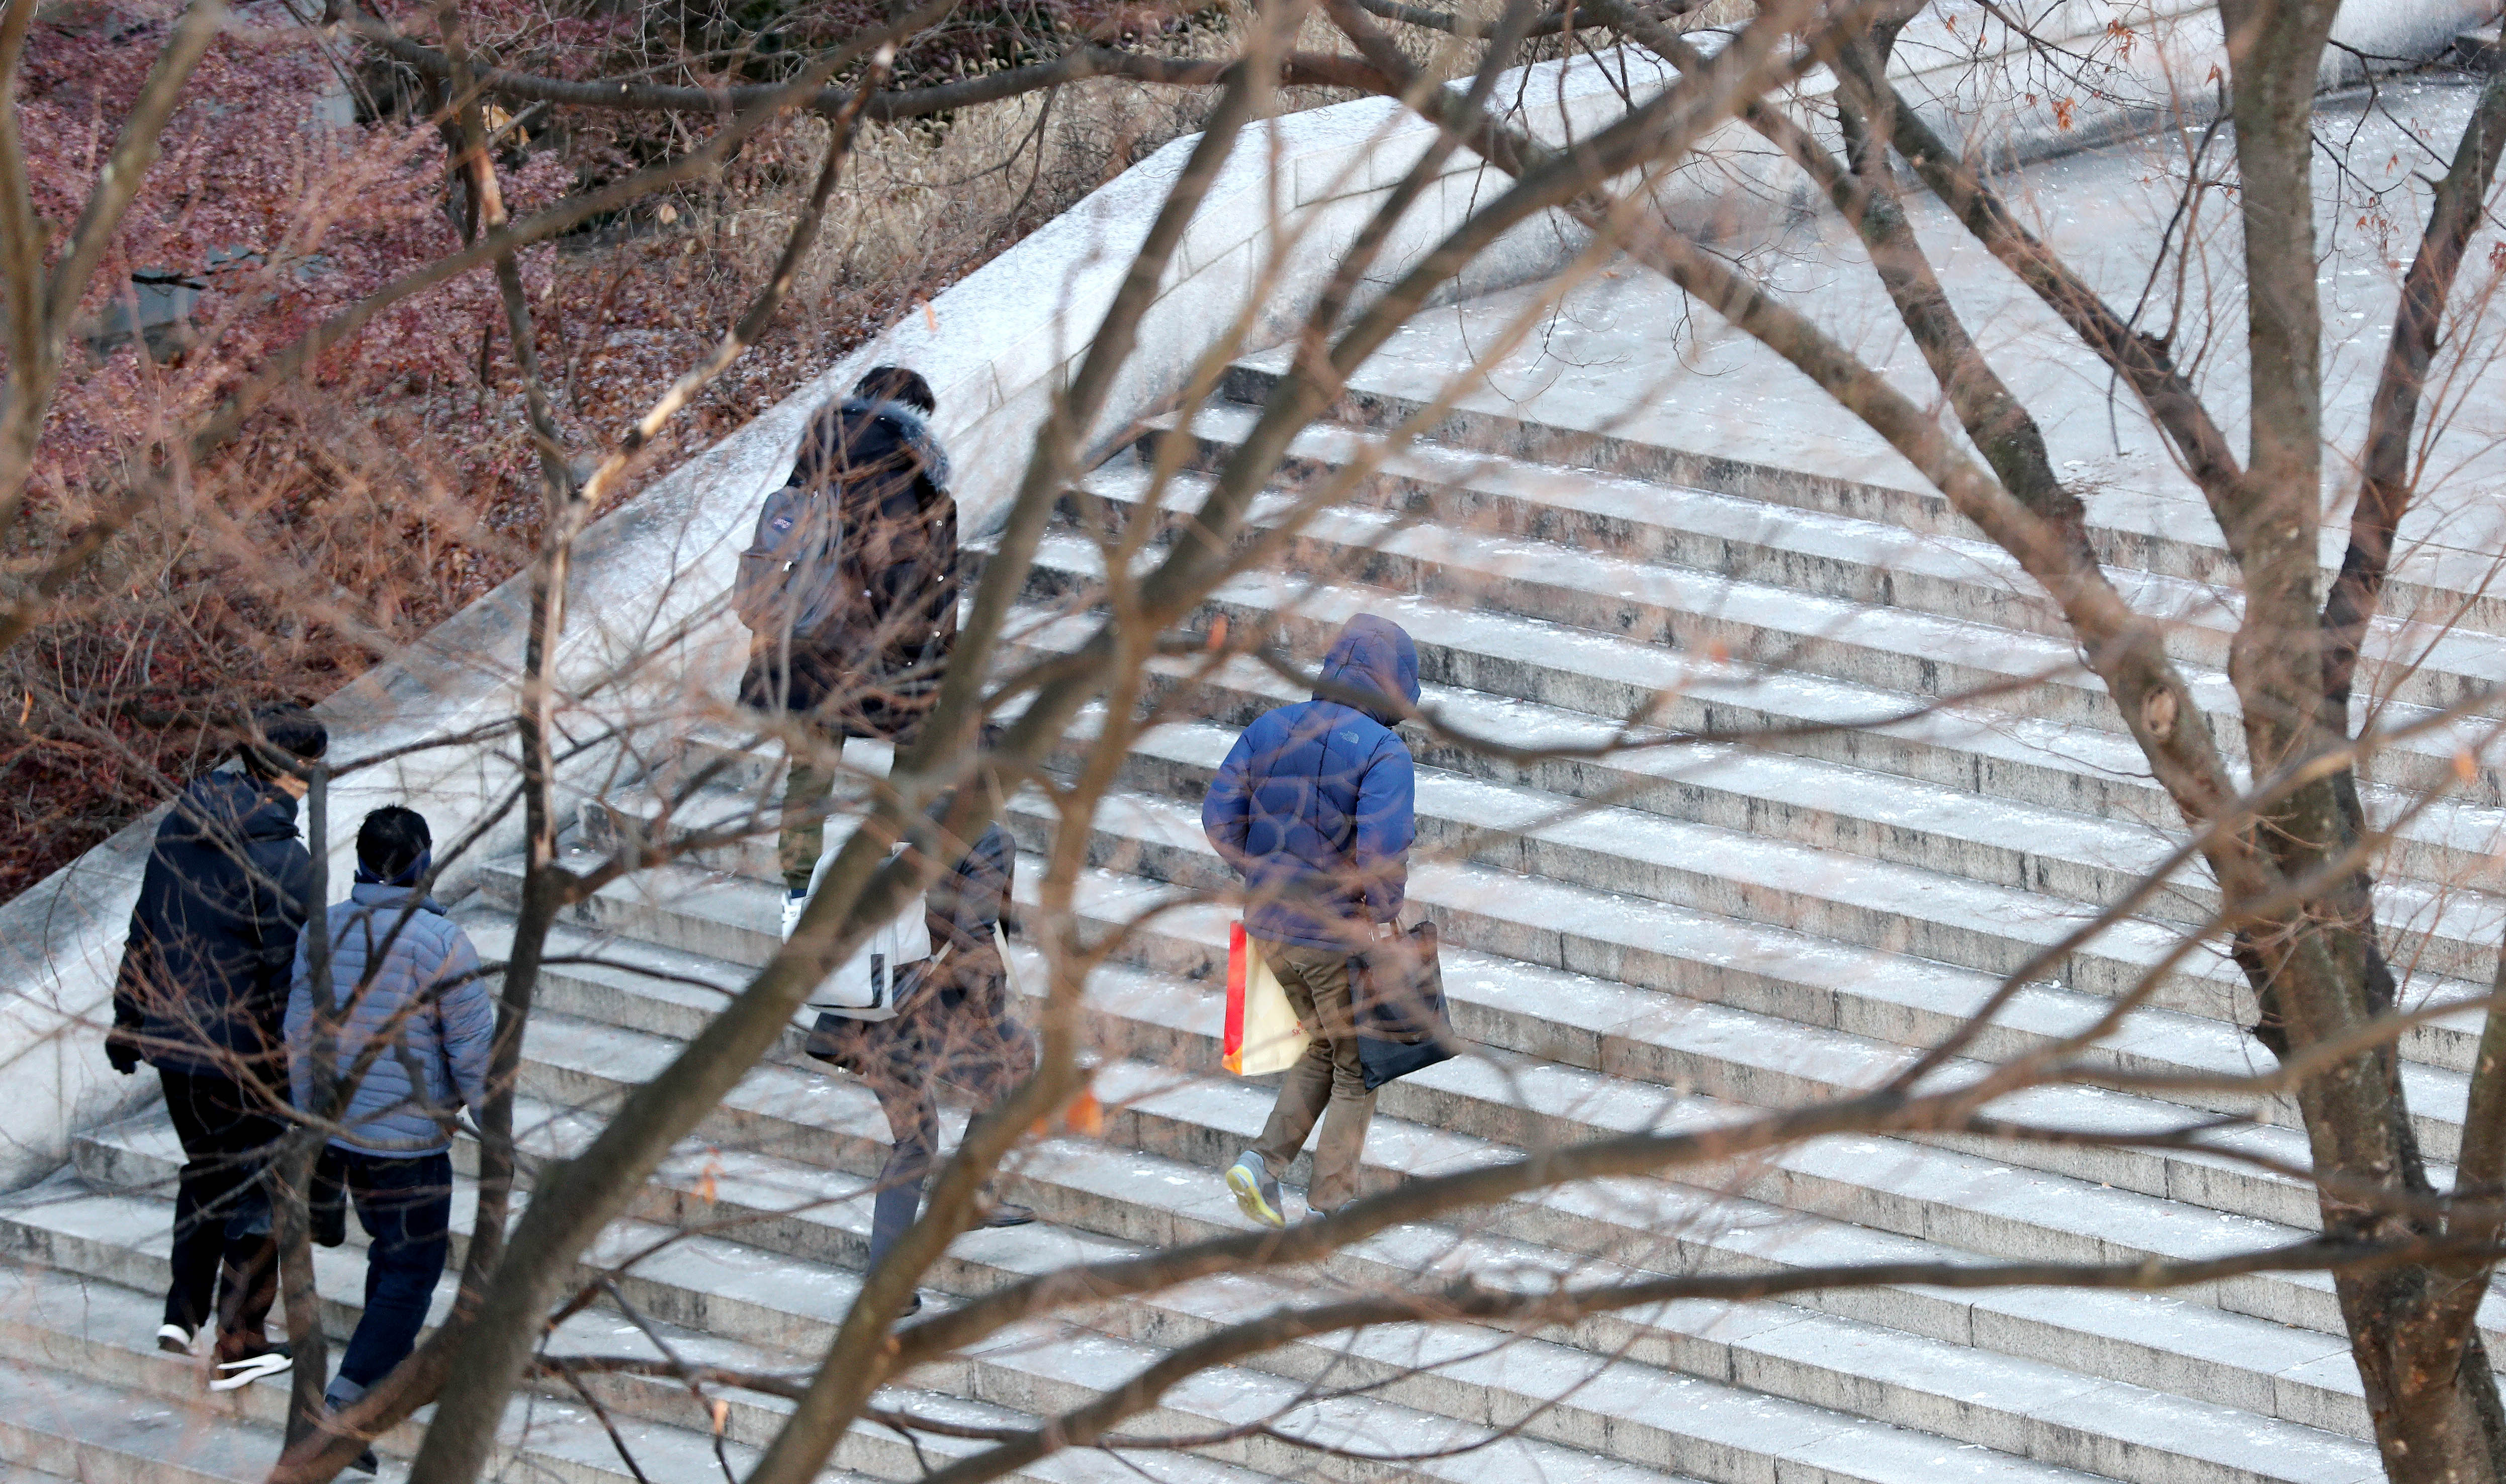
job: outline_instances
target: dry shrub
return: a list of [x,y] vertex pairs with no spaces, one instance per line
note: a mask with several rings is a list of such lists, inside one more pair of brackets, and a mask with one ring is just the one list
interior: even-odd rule
[[[448,284],[347,344],[185,480],[177,501],[140,520],[71,592],[58,618],[0,659],[0,899],[17,893],[161,799],[214,757],[218,727],[268,698],[317,699],[514,573],[537,542],[541,503],[517,375],[486,273]],[[298,327],[398,266],[455,245],[439,144],[424,120],[371,118],[308,152],[307,124],[331,84],[309,36],[273,12],[256,38],[218,44],[224,66],[182,121],[207,150],[241,88],[272,124],[257,156],[222,163],[220,194],[205,200],[206,155],[170,150],[155,234],[124,250],[99,300],[128,295],[129,267],[234,242],[289,248],[208,284],[185,336],[78,350],[46,436],[41,519],[7,554],[20,560],[64,538],[177,413],[205,405]],[[677,422],[637,471],[647,480],[745,420],[1165,140],[1199,126],[1205,96],[1102,80],[933,121],[871,127],[800,288],[773,331]],[[543,364],[570,447],[593,454],[678,372],[708,350],[764,275],[826,136],[822,122],[799,118],[751,142],[716,183],[524,257]],[[29,74],[49,59],[56,129],[109,143],[115,93],[75,78],[101,46],[145,63],[174,8],[80,2],[29,44]],[[504,160],[522,204],[564,187],[556,149]],[[356,190],[304,164],[308,156],[368,161]],[[59,197],[71,200],[97,144],[59,159]],[[1177,42],[1185,51],[1223,46],[1224,19]]]

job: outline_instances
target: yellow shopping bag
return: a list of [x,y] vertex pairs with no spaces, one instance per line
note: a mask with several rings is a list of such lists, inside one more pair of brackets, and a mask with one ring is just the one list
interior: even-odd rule
[[1284,1071],[1303,1055],[1308,1039],[1266,959],[1254,946],[1239,922],[1232,928],[1229,977],[1223,1043],[1225,1069],[1239,1076],[1254,1077]]

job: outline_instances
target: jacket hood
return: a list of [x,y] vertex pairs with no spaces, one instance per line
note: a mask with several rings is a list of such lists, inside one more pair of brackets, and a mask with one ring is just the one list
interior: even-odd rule
[[[1416,652],[1411,636],[1390,620],[1372,615],[1360,615],[1349,619],[1334,643],[1320,671],[1320,680],[1331,686],[1373,691],[1386,698],[1385,705],[1360,707],[1387,727],[1399,721],[1404,705],[1414,706],[1419,697]],[[1332,697],[1318,690],[1318,700]]]
[[[395,885],[386,883],[359,882],[351,887],[349,901],[358,906],[373,908],[405,906],[416,893],[414,885]],[[430,897],[417,899],[419,909],[445,916],[445,908]]]
[[[950,488],[949,458],[921,413],[903,403],[846,397],[836,404],[834,420],[838,426],[856,426],[867,421],[884,421],[894,429],[899,441],[916,453],[932,485],[944,490]],[[822,440],[833,435],[822,411],[805,432],[789,482],[795,485],[810,484],[817,477],[820,466],[833,450],[822,445]]]
[[258,840],[294,838],[297,834],[298,800],[273,786],[267,785],[242,772],[207,772],[195,780],[177,800],[167,830],[168,839],[197,842],[214,847],[229,844],[238,837]]

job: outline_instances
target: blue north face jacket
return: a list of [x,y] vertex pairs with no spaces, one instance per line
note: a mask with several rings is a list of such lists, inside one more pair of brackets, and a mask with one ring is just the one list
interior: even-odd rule
[[1392,729],[1401,701],[1414,706],[1419,694],[1415,645],[1397,624],[1363,614],[1345,624],[1319,672],[1327,685],[1383,695],[1384,705],[1364,710],[1321,697],[1274,709],[1254,722],[1235,742],[1206,795],[1201,819],[1209,840],[1245,880],[1247,935],[1268,940],[1322,948],[1351,948],[1363,934],[1349,925],[1392,922],[1404,902],[1407,853],[1414,837],[1414,764],[1406,746]]

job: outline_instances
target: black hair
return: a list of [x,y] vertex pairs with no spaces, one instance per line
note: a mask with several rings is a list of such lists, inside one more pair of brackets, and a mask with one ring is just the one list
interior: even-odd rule
[[264,707],[255,712],[239,744],[239,755],[245,770],[263,781],[298,772],[302,763],[321,759],[327,751],[329,739],[325,724],[304,707],[293,703]]
[[390,804],[368,813],[360,828],[356,843],[359,863],[369,873],[387,881],[404,874],[431,846],[431,831],[424,817],[412,809]]
[[927,416],[936,411],[936,396],[925,378],[913,371],[890,365],[881,365],[872,368],[855,383],[853,397],[864,401],[900,403]]

